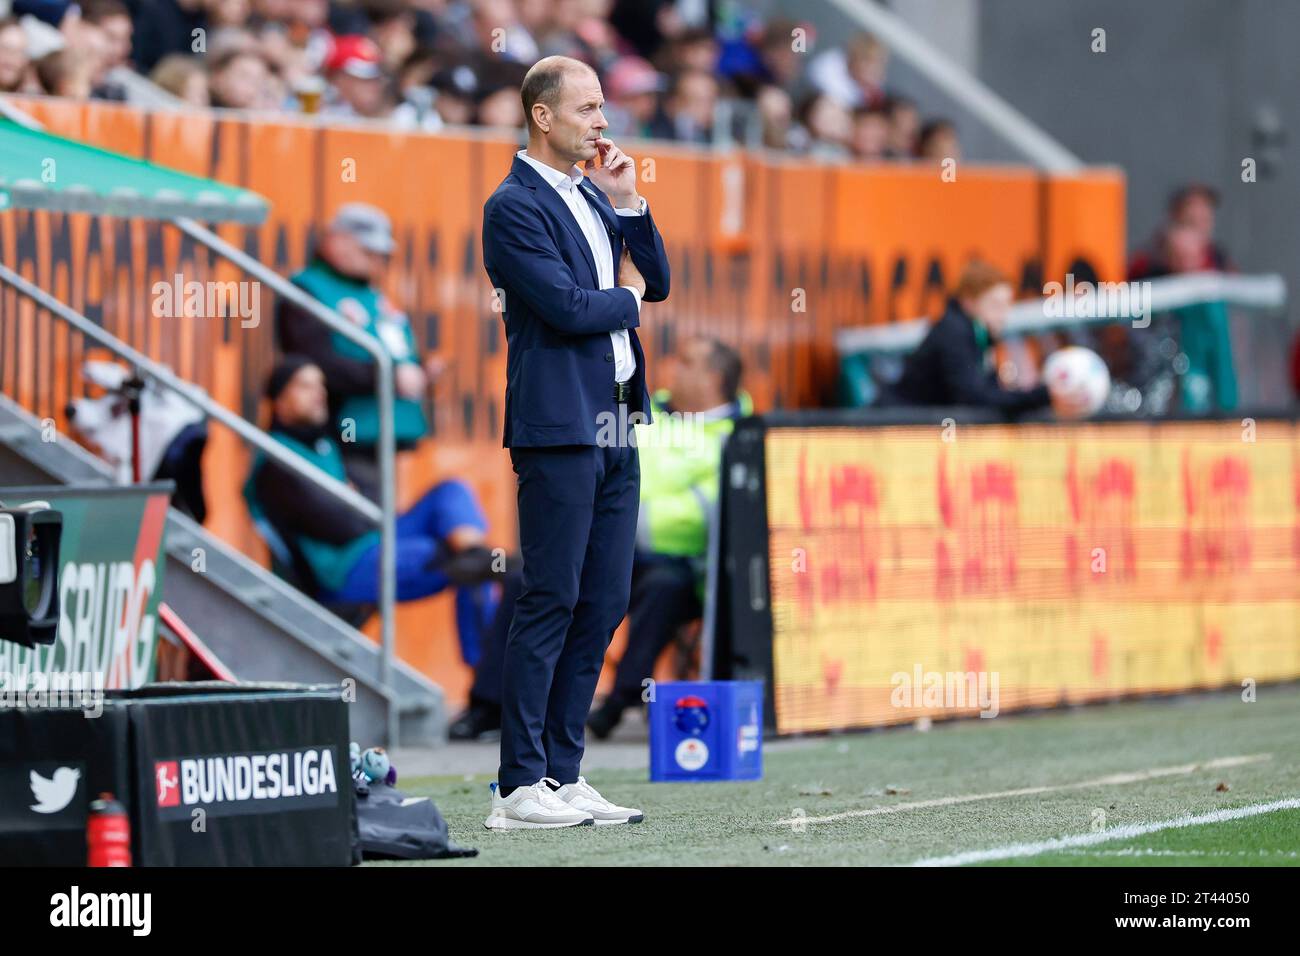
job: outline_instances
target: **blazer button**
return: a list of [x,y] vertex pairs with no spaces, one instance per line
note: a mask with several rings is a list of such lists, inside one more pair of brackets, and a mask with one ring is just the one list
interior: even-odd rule
[[627,321],[626,320],[622,320],[621,322],[621,326],[623,329],[627,329],[628,325]]
[[614,357],[612,352],[605,354],[604,358],[606,362],[614,362]]

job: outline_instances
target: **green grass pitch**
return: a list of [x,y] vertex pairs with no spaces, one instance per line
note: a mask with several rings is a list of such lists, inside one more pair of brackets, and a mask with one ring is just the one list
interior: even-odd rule
[[[488,808],[488,778],[426,777],[399,781],[404,792],[432,797],[447,818],[454,840],[481,850],[477,858],[429,862],[439,866],[508,865],[899,865],[1164,821],[1300,797],[1300,684],[1258,688],[1258,700],[1247,704],[1237,692],[1195,695],[934,724],[928,732],[905,728],[787,740],[765,752],[765,779],[753,783],[653,784],[642,771],[596,771],[588,779],[613,800],[643,809],[647,819],[639,825],[499,833],[481,827]],[[996,865],[1131,866],[1138,865],[1300,865],[1300,809],[1284,809],[1248,817],[1113,839],[1011,859],[976,861]]]

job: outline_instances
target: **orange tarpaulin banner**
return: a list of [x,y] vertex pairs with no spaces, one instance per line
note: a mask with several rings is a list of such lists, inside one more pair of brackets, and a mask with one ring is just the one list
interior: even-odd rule
[[[978,254],[1008,269],[1023,289],[1084,263],[1106,279],[1122,279],[1124,181],[1111,173],[1047,179],[1027,171],[961,166],[956,182],[943,182],[938,168],[832,166],[764,154],[714,153],[672,144],[627,142],[673,266],[671,299],[647,307],[641,323],[652,387],[664,386],[659,360],[688,334],[710,333],[737,347],[745,362],[745,384],[758,410],[828,404],[836,392],[835,331],[933,311],[963,262]],[[326,125],[286,116],[252,118],[219,112],[147,112],[112,104],[11,97],[54,132],[255,190],[272,202],[271,214],[261,227],[221,226],[219,234],[286,275],[305,265],[314,239],[343,201],[377,204],[393,218],[398,244],[384,288],[410,317],[417,340],[447,363],[428,409],[433,437],[399,463],[399,501],[409,503],[439,477],[468,479],[484,501],[495,541],[510,549],[515,538],[514,477],[500,443],[505,357],[504,331],[481,260],[481,206],[507,172],[517,144],[507,137],[434,135]],[[103,324],[106,329],[206,388],[215,399],[251,419],[259,418],[262,384],[275,359],[272,293],[258,288],[256,324],[229,315],[169,320],[153,316],[151,290],[156,282],[247,279],[165,224],[48,213],[0,212],[0,255],[17,270]],[[0,289],[0,390],[61,425],[65,402],[81,394],[79,338]],[[249,554],[264,555],[238,494],[250,458],[242,441],[214,426],[204,466],[212,531]],[[401,608],[398,639],[401,656],[458,694],[467,685],[445,597]]]

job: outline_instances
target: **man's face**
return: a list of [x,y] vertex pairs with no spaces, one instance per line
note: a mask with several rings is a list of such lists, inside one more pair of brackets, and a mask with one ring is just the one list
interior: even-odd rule
[[555,107],[544,111],[534,108],[535,120],[540,112],[550,128],[545,133],[548,146],[562,158],[575,164],[580,164],[594,158],[598,154],[597,141],[608,124],[603,114],[604,97],[597,77],[592,71],[574,69],[565,74]]
[[711,75],[697,71],[682,79],[673,103],[673,114],[688,116],[700,128],[712,127],[717,96],[716,82]]
[[1213,203],[1204,195],[1197,193],[1193,193],[1182,203],[1175,220],[1178,225],[1189,227],[1207,241],[1212,238],[1215,225],[1215,209]]
[[124,15],[108,17],[101,21],[100,25],[104,32],[108,42],[109,52],[109,66],[114,67],[126,64],[130,58],[132,47],[133,26],[130,18]]
[[718,403],[717,394],[720,390],[717,373],[710,364],[712,345],[706,339],[690,339],[681,346],[675,356],[671,388],[674,404],[685,411],[702,411]]
[[978,296],[963,301],[962,305],[971,316],[984,325],[994,339],[1000,337],[1006,325],[1013,298],[1013,291],[1009,283],[1000,283],[991,287]]
[[26,37],[24,29],[19,24],[0,30],[0,92],[16,91],[22,83],[29,65],[29,61],[26,52]]
[[305,365],[297,371],[275,400],[274,405],[276,417],[284,424],[302,426],[323,426],[328,420],[327,393],[323,371],[315,365]]
[[384,81],[380,78],[361,78],[340,72],[335,75],[333,82],[340,96],[357,114],[367,117],[377,116],[382,110],[385,96]]
[[883,157],[888,147],[889,125],[887,118],[881,113],[869,113],[858,117],[854,122],[852,143],[855,155],[867,159],[879,159]]
[[262,91],[268,79],[268,72],[265,64],[259,57],[241,55],[232,60],[214,79],[214,92],[220,97],[222,105],[233,108],[254,109],[260,105]]
[[387,264],[387,257],[382,254],[373,252],[365,248],[357,237],[350,233],[340,230],[334,230],[327,233],[321,251],[323,258],[336,270],[344,275],[357,280],[373,283],[379,279]]

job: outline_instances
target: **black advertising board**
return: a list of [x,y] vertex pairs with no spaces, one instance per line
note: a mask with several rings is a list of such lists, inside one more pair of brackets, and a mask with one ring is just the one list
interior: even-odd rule
[[0,865],[84,866],[87,858],[86,827],[89,803],[103,792],[111,792],[129,813],[134,866],[347,866],[360,861],[354,795],[349,772],[347,707],[336,686],[206,683],[151,684],[131,691],[101,692],[81,705],[53,706],[47,701],[8,700],[0,709]]
[[102,792],[112,792],[123,805],[129,804],[131,793],[127,710],[124,702],[103,700],[98,712],[71,707],[0,707],[0,866],[84,866],[87,859],[86,826],[89,803]]
[[137,795],[132,816],[138,866],[189,865],[208,866],[273,865],[346,866],[355,861],[356,817],[349,770],[347,706],[336,689],[243,689],[232,694],[212,687],[177,686],[177,694],[163,697],[156,686],[131,695],[130,728]]

